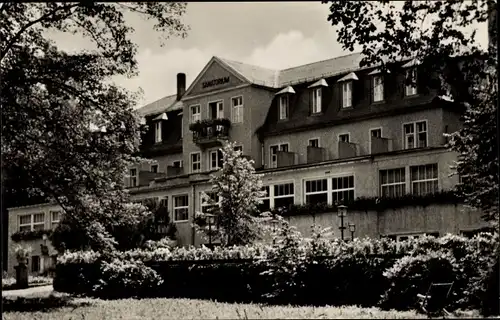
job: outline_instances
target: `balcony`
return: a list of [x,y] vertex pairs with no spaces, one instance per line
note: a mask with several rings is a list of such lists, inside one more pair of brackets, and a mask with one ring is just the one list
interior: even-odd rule
[[371,154],[375,154],[387,152],[391,151],[391,140],[387,138],[377,137],[372,136],[371,139]]
[[338,158],[341,159],[355,157],[357,156],[357,145],[351,142],[339,141],[338,146]]
[[295,165],[297,162],[297,154],[292,152],[281,151],[277,151],[276,155],[277,157],[277,167],[283,167]]
[[229,119],[212,119],[208,120],[198,121],[191,124],[189,128],[193,135],[193,142],[200,146],[204,148],[208,148],[222,145],[222,141],[227,140],[229,135],[229,131],[231,124]]
[[309,146],[307,146],[307,163],[311,163],[320,162],[326,160],[326,149],[324,148]]
[[181,175],[185,174],[184,173],[184,169],[183,167],[175,166],[167,166],[167,177],[173,177]]

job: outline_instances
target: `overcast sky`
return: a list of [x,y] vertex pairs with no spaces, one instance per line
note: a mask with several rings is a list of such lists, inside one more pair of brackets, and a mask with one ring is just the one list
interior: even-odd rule
[[[153,31],[150,23],[135,15],[127,15],[127,22],[136,29],[133,39],[138,45],[139,76],[132,79],[122,79],[117,82],[134,92],[140,87],[144,92],[142,105],[172,94],[176,93],[176,74],[180,72],[186,73],[188,87],[213,55],[225,58],[276,69],[286,68],[335,57],[346,53],[336,41],[336,32],[327,20],[329,6],[320,2],[193,2],[187,4],[187,12],[183,20],[191,28],[186,39],[173,38],[166,41],[164,47],[160,47],[159,34]],[[76,49],[87,46],[86,40],[77,39],[72,35],[57,35],[57,41],[67,50]],[[487,39],[485,32],[478,32],[482,38]]]

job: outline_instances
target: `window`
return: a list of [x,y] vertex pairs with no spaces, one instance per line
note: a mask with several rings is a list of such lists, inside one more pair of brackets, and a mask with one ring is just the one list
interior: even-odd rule
[[23,215],[19,216],[19,231],[26,231],[43,230],[45,226],[45,213],[37,213],[33,214]]
[[215,192],[205,192],[205,194],[213,201],[209,201],[200,195],[200,199],[202,199],[201,204],[201,211],[204,213],[212,213],[212,209],[220,204],[220,199]]
[[421,121],[417,122],[409,123],[403,125],[404,129],[404,149],[421,148],[427,147],[427,121]]
[[342,142],[349,142],[349,134],[341,134],[338,136],[338,140]]
[[382,197],[396,197],[404,195],[406,192],[405,168],[396,168],[398,169],[382,170],[380,172],[380,193]]
[[32,256],[31,259],[32,260],[31,267],[31,272],[36,273],[36,272],[40,272],[40,256]]
[[51,227],[52,229],[56,228],[60,221],[60,212],[58,211],[52,211],[50,212],[51,220]]
[[416,84],[417,80],[417,75],[416,68],[411,68],[406,71],[405,93],[405,96],[409,96],[416,95],[417,93],[417,88]]
[[274,205],[271,201],[271,206],[276,208],[283,207],[289,208],[291,206],[290,205],[294,204],[294,184],[292,183],[285,183],[287,184],[274,185],[273,191],[274,191],[273,197]]
[[218,169],[223,167],[223,156],[221,150],[219,149],[220,150],[216,150],[210,151],[209,155],[210,159],[210,170],[213,170]]
[[311,204],[328,203],[328,196],[327,179],[322,179],[318,180],[305,181],[306,188],[305,189],[306,203]]
[[308,145],[312,147],[319,148],[319,139],[317,138],[313,138],[315,139],[311,139],[308,141]]
[[157,164],[152,164],[150,170],[152,173],[158,173],[158,169],[159,165]]
[[418,234],[413,234],[397,235],[396,237],[396,241],[400,242],[401,241],[405,241],[411,239],[417,239],[424,236],[426,234],[424,233],[420,233]]
[[220,119],[224,117],[224,112],[223,101],[216,101],[218,102],[213,102],[209,103],[210,120],[211,119]]
[[173,167],[177,167],[178,168],[182,167],[182,160],[176,160],[178,161],[173,161]]
[[279,119],[282,120],[287,119],[289,115],[289,98],[287,95],[283,95],[279,97]]
[[377,76],[373,76],[373,100],[374,102],[378,102],[384,100],[384,96],[383,77],[380,75],[375,75]]
[[238,96],[231,99],[232,101],[233,112],[232,115],[233,117],[232,122],[235,123],[242,123],[243,121],[243,100],[242,96]]
[[162,141],[162,123],[161,121],[157,121],[155,124],[155,143],[158,143]]
[[191,169],[192,173],[199,172],[201,171],[201,152],[191,153]]
[[370,129],[369,141],[369,145],[370,155],[372,152],[372,139],[373,137],[382,138],[382,130],[381,128],[377,128],[375,129]]
[[382,136],[382,129],[380,128],[376,128],[378,129],[371,129],[370,132],[370,136],[372,137],[376,137],[381,138]]
[[238,151],[241,152],[242,155],[243,151],[243,147],[241,146],[235,146],[234,149],[234,151]]
[[411,186],[412,194],[417,195],[422,195],[430,193],[434,193],[438,191],[438,170],[437,164],[429,164],[427,165],[412,166],[410,169],[411,173]]
[[130,187],[136,187],[137,185],[137,169],[134,168],[129,170],[130,182]]
[[354,176],[347,176],[341,177],[332,178],[332,203],[340,203],[349,201],[354,199]]
[[159,205],[160,207],[164,208],[168,208],[168,196],[163,196],[165,197],[160,198]]
[[279,144],[281,145],[270,146],[270,156],[271,168],[276,168],[277,166],[277,152],[280,151],[288,152],[288,144]]
[[265,195],[261,198],[262,202],[259,206],[260,213],[261,212],[265,212],[270,210],[271,209],[270,198],[270,186],[264,186],[262,190],[263,191],[265,192]]
[[198,121],[201,121],[201,109],[200,105],[193,105],[195,106],[191,106],[191,119],[192,123],[194,123]]
[[319,113],[323,110],[322,109],[321,88],[317,88],[312,91],[312,113]]
[[174,195],[173,200],[174,222],[185,221],[189,220],[188,219],[188,211],[189,207],[188,200],[188,195],[181,195],[179,196],[175,196]]
[[342,96],[343,100],[342,107],[345,108],[352,107],[352,81],[342,82]]

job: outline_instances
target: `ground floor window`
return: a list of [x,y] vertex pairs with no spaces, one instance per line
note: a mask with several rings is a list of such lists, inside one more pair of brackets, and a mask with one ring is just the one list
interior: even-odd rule
[[411,184],[412,194],[417,195],[423,195],[431,193],[434,193],[438,191],[438,168],[437,164],[430,164],[424,165],[414,166],[410,167],[411,177]]
[[306,181],[305,186],[305,194],[306,204],[328,203],[328,186],[327,188],[328,180],[326,179],[320,179],[318,180],[314,180]]
[[265,192],[265,196],[260,199],[264,202],[259,207],[261,212],[267,211],[273,208],[279,208],[283,207],[288,208],[294,204],[295,200],[294,187],[294,182],[284,183],[266,186],[263,187],[263,191]]
[[380,193],[382,197],[400,197],[406,193],[406,187],[405,168],[395,168],[397,169],[383,170],[380,171]]
[[319,203],[336,204],[344,203],[355,199],[355,192],[354,175],[347,175],[349,176],[334,177],[325,179],[311,180],[305,181],[305,202],[308,204],[317,204]]
[[173,200],[174,222],[185,221],[189,220],[188,219],[189,206],[188,199],[188,195],[178,195],[180,196],[175,196],[174,195]]

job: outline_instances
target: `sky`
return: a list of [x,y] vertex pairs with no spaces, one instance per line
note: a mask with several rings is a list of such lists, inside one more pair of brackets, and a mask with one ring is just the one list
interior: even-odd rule
[[[187,11],[182,21],[191,28],[186,38],[172,38],[164,41],[164,47],[160,46],[160,34],[153,31],[151,23],[134,14],[126,15],[126,22],[136,29],[132,37],[138,46],[139,75],[131,79],[116,79],[117,83],[132,91],[136,91],[141,88],[144,96],[140,101],[138,107],[176,93],[176,74],[180,72],[185,73],[188,87],[213,56],[244,62],[274,69],[282,69],[327,59],[351,53],[343,50],[336,40],[336,30],[327,20],[330,5],[319,2],[190,2],[187,6]],[[75,35],[59,34],[54,38],[63,49],[76,50],[89,46],[88,40],[75,38]],[[477,32],[481,36],[486,32]]]

